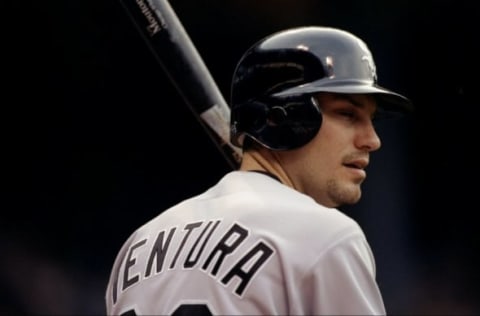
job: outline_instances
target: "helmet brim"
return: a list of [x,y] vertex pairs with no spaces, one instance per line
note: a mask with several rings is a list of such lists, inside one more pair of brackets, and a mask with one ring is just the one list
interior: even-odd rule
[[304,94],[312,94],[320,92],[327,92],[345,94],[375,94],[378,98],[378,107],[387,112],[393,112],[401,114],[411,113],[414,109],[412,102],[409,99],[402,95],[377,85],[369,81],[357,80],[327,80],[323,79],[317,81],[287,89],[278,93],[275,93],[274,96],[284,97],[293,95]]

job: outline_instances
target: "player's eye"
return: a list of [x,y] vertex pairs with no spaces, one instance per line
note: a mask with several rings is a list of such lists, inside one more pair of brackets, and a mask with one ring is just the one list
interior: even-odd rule
[[355,120],[357,116],[356,112],[352,110],[340,110],[336,113],[345,119],[350,120]]

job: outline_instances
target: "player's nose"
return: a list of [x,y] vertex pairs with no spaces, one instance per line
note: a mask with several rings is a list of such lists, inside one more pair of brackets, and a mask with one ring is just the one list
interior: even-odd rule
[[372,122],[370,120],[368,123],[364,124],[360,130],[359,134],[356,141],[357,143],[357,147],[361,149],[366,151],[371,152],[378,150],[382,145],[381,140],[376,131]]

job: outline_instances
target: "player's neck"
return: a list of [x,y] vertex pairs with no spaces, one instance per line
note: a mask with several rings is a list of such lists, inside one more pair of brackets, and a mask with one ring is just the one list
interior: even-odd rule
[[284,184],[290,187],[294,188],[293,183],[284,170],[279,162],[277,158],[271,151],[264,149],[258,149],[244,152],[240,169],[244,171],[253,170],[262,171],[271,174],[275,176]]

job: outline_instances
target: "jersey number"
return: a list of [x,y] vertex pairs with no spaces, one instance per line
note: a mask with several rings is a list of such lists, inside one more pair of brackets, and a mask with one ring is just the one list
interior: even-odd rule
[[[213,315],[205,304],[183,304],[176,309],[171,316],[187,316],[191,315],[202,316],[213,316]],[[119,315],[122,316],[137,316],[137,313],[133,310],[129,310]]]

